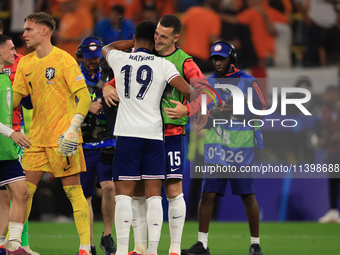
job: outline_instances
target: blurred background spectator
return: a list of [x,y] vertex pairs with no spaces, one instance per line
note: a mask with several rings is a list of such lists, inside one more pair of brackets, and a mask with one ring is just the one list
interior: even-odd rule
[[55,34],[56,42],[56,46],[66,51],[70,54],[76,59],[76,53],[79,43],[83,38],[92,34],[93,24],[93,18],[91,14],[87,8],[79,4],[78,0],[57,0],[60,5],[60,9],[62,13],[59,28]]
[[14,46],[15,44],[17,48],[23,46],[22,33],[23,35],[23,21],[28,14],[35,12],[35,1],[33,0],[29,0],[25,1],[21,0],[18,1],[14,0],[10,0],[12,1],[8,1],[10,5],[10,11],[16,15],[11,15],[11,20],[10,27],[9,31],[13,40]]
[[156,23],[158,23],[160,16],[159,12],[156,7],[153,3],[149,3],[144,5],[143,4],[142,20],[148,20],[152,21]]
[[100,19],[95,26],[94,32],[94,36],[100,38],[104,44],[108,44],[111,42],[119,40],[119,16],[123,17],[121,18],[121,40],[125,40],[132,39],[134,34],[135,27],[133,21],[125,18],[124,13],[124,7],[120,5],[115,5],[111,7],[108,18]]
[[[237,54],[237,63],[239,68],[242,69],[250,67],[257,65],[258,59],[254,49],[252,41],[250,36],[250,32],[249,27],[241,24],[233,24],[222,21],[222,26],[221,37],[226,40],[231,42],[234,46],[236,50]],[[226,14],[235,15],[243,6],[243,2],[240,0],[223,0],[221,3],[222,14]]]
[[192,56],[194,60],[202,72],[213,71],[213,67],[210,61],[208,60],[210,55],[210,48],[212,44],[220,38],[221,32],[221,19],[217,12],[221,1],[219,0],[205,0],[202,6],[197,6],[189,8],[183,15],[181,18],[181,21],[183,26],[182,31],[183,37],[180,45],[184,52]]
[[249,7],[236,15],[224,14],[221,15],[223,21],[227,23],[247,25],[249,28],[252,41],[255,51],[257,55],[258,61],[257,65],[260,67],[270,66],[274,65],[275,47],[275,37],[277,34],[274,24],[276,22],[287,23],[287,17],[275,9],[267,5],[263,4],[261,0],[248,0],[247,3]]
[[336,22],[335,11],[333,6],[334,2],[333,0],[295,0],[297,9],[299,10],[303,17],[306,27],[307,33],[306,42],[307,50],[304,56],[304,66],[316,66],[320,65],[318,50],[321,45],[321,43],[327,29],[331,28]]
[[[323,94],[323,98],[324,104],[322,110],[322,130],[319,141],[319,147],[326,148],[325,163],[332,165],[339,164],[340,154],[340,104],[338,96],[339,92],[335,86],[328,86]],[[322,217],[319,220],[320,223],[329,223],[333,222],[337,223],[339,220],[338,199],[339,195],[340,174],[335,172],[329,173],[328,186],[329,197],[330,205],[330,210]]]
[[[0,16],[18,48],[24,44],[21,37],[23,22],[23,18],[29,13],[37,11],[44,11],[50,13],[56,20],[58,29],[54,35],[54,40],[57,45],[74,55],[75,41],[87,35],[92,34],[100,37],[106,44],[111,41],[117,40],[118,22],[118,16],[122,14],[122,39],[126,39],[129,33],[132,39],[135,24],[142,20],[151,20],[157,22],[160,17],[166,14],[174,14],[183,20],[183,31],[179,45],[190,55],[192,55],[203,71],[212,71],[211,66],[207,59],[207,53],[212,42],[217,39],[225,39],[230,41],[234,44],[239,57],[239,67],[243,69],[249,67],[268,67],[317,66],[329,64],[337,64],[337,49],[335,40],[337,36],[337,13],[334,6],[340,5],[337,0],[186,0],[182,1],[174,0],[26,0],[10,1],[0,0]],[[256,77],[266,78],[266,71],[261,71]]]
[[124,9],[124,15],[126,19],[130,19],[134,21],[134,22],[139,21],[142,10],[142,1],[140,0],[97,0],[97,3],[99,11],[98,10],[99,15],[98,16],[100,19],[108,16],[112,6],[117,5],[121,5]]
[[340,42],[340,5],[337,5],[336,12],[336,24],[332,27],[326,30],[325,35],[319,48],[319,53],[320,63],[322,66],[329,65],[335,65],[333,64],[339,65],[340,63],[340,46],[339,48]]

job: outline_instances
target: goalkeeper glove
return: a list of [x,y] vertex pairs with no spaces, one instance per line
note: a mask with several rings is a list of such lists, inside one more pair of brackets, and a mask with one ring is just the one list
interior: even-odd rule
[[60,136],[58,140],[57,145],[60,145],[58,151],[58,153],[62,154],[62,156],[71,156],[76,154],[78,145],[78,132],[81,125],[85,117],[83,115],[79,114],[75,114],[67,131]]

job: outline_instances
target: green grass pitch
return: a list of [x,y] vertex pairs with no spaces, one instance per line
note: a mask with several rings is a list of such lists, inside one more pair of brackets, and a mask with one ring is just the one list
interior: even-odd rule
[[[340,255],[340,224],[320,224],[312,222],[286,222],[282,223],[266,222],[260,224],[260,229],[261,245],[264,255],[309,255],[313,254],[318,255]],[[72,255],[77,252],[79,241],[76,230],[75,225],[71,223],[63,223],[29,222],[29,233],[30,245],[33,250],[38,252],[42,255]],[[211,255],[247,255],[250,243],[248,224],[244,222],[238,223],[232,222],[212,222],[210,226],[208,247],[209,246]],[[182,248],[188,248],[197,241],[197,236],[198,222],[186,222],[183,235]],[[161,238],[158,251],[158,255],[168,255],[168,251],[170,243],[168,224],[165,222],[163,225]],[[103,229],[103,222],[95,222],[94,227],[94,244],[97,248],[97,255],[104,255],[103,251],[98,247]],[[133,233],[131,229],[130,242],[130,251],[133,247]]]

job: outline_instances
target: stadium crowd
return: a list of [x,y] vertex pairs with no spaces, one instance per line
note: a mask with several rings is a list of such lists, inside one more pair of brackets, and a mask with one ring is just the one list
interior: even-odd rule
[[[37,11],[45,11],[53,16],[57,24],[57,29],[53,36],[54,43],[74,56],[75,52],[80,40],[86,36],[91,35],[97,36],[106,44],[119,38],[119,15],[122,15],[121,34],[121,39],[132,39],[135,25],[142,20],[151,20],[155,22],[162,16],[166,14],[176,14],[182,21],[184,28],[182,32],[183,36],[178,44],[190,55],[194,57],[202,71],[212,71],[212,66],[208,59],[208,52],[211,44],[218,38],[228,40],[234,44],[239,57],[238,65],[243,68],[252,67],[262,68],[268,66],[286,67],[291,66],[314,66],[338,64],[339,51],[336,46],[338,41],[339,31],[338,25],[339,21],[340,3],[336,0],[204,0],[179,1],[175,0],[138,0],[128,1],[108,0],[48,0],[6,1],[2,0],[0,4],[2,16],[6,31],[12,36],[19,53],[26,52],[22,39],[22,20],[27,14]],[[202,15],[207,18],[201,19]]]

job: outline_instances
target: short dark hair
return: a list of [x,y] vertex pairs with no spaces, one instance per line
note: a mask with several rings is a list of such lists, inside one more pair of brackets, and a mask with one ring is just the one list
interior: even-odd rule
[[0,34],[0,46],[1,46],[7,42],[5,41],[12,40],[12,38],[6,35],[2,34]]
[[143,40],[144,41],[154,44],[154,36],[156,28],[156,23],[155,23],[151,21],[146,21],[146,20],[138,23],[135,29],[135,36],[137,41]]
[[30,14],[24,19],[25,23],[27,20],[40,24],[43,24],[47,26],[51,29],[52,33],[55,30],[56,26],[55,20],[48,14],[44,12],[39,12],[37,13]]
[[4,28],[3,23],[4,22],[0,21],[0,33],[3,33]]
[[124,15],[124,11],[125,11],[124,7],[120,5],[115,5],[111,7],[111,11],[115,11],[119,13],[119,15],[123,15],[122,16]]
[[173,28],[173,34],[179,34],[181,30],[182,26],[182,24],[181,22],[176,16],[172,15],[165,15],[160,18],[159,22],[162,26],[167,28],[169,27]]

